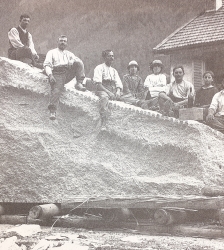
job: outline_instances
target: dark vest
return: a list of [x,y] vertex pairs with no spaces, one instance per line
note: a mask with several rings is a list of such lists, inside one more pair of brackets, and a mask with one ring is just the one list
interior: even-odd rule
[[[16,29],[18,30],[20,39],[23,45],[28,46],[29,46],[28,41],[28,36],[29,32],[27,31],[25,34],[22,29],[18,26]],[[13,47],[10,41],[8,42],[10,43],[11,47]]]
[[24,45],[28,46],[28,30],[25,34],[22,29],[18,26],[16,29],[18,30],[20,39],[21,41]]

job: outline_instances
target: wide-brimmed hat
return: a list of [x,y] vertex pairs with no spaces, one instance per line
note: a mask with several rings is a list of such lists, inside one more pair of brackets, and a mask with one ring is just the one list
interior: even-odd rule
[[129,70],[130,67],[134,65],[135,66],[136,66],[139,71],[139,66],[137,62],[133,60],[129,62],[127,69]]
[[159,67],[163,68],[163,64],[161,60],[154,60],[150,65],[150,69],[153,69],[154,66],[161,66]]

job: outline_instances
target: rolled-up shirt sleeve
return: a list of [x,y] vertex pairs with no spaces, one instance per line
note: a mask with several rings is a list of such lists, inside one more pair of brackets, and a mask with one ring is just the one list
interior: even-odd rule
[[209,109],[211,109],[215,111],[216,112],[218,108],[218,96],[219,95],[215,94],[209,107]]
[[8,33],[8,37],[10,42],[11,42],[12,46],[17,49],[18,48],[24,47],[24,43],[23,45],[20,39],[18,30],[16,28],[12,28]]
[[33,55],[36,55],[37,53],[34,47],[33,38],[32,40],[32,35],[29,33],[28,33],[29,47],[30,48]]

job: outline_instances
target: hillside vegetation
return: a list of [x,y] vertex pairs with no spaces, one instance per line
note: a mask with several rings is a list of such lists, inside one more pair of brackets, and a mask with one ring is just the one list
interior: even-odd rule
[[[10,28],[18,24],[20,14],[24,13],[29,13],[32,19],[29,29],[32,33],[36,48],[39,53],[45,53],[50,49],[55,47],[58,35],[64,34],[69,37],[69,49],[82,59],[85,63],[87,76],[92,77],[94,67],[101,62],[101,51],[105,49],[110,48],[114,51],[116,59],[114,66],[117,68],[121,76],[126,72],[126,68],[129,61],[134,59],[138,61],[141,67],[140,74],[144,79],[149,72],[148,64],[158,55],[153,56],[152,48],[159,43],[175,30],[205,9],[205,0],[192,0],[188,1],[172,0],[68,0],[64,1],[54,0],[13,0],[11,1],[1,0],[1,23],[5,24],[0,27],[2,36],[1,43],[1,56],[6,56],[8,47],[7,32]],[[169,58],[159,56],[166,64],[165,71],[169,74]]]

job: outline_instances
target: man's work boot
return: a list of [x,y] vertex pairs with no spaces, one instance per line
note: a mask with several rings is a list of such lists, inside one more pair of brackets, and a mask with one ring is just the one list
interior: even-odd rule
[[50,120],[55,120],[56,118],[56,112],[50,112],[50,118],[49,116]]
[[75,86],[76,89],[82,91],[86,91],[86,89],[81,83],[77,83]]

